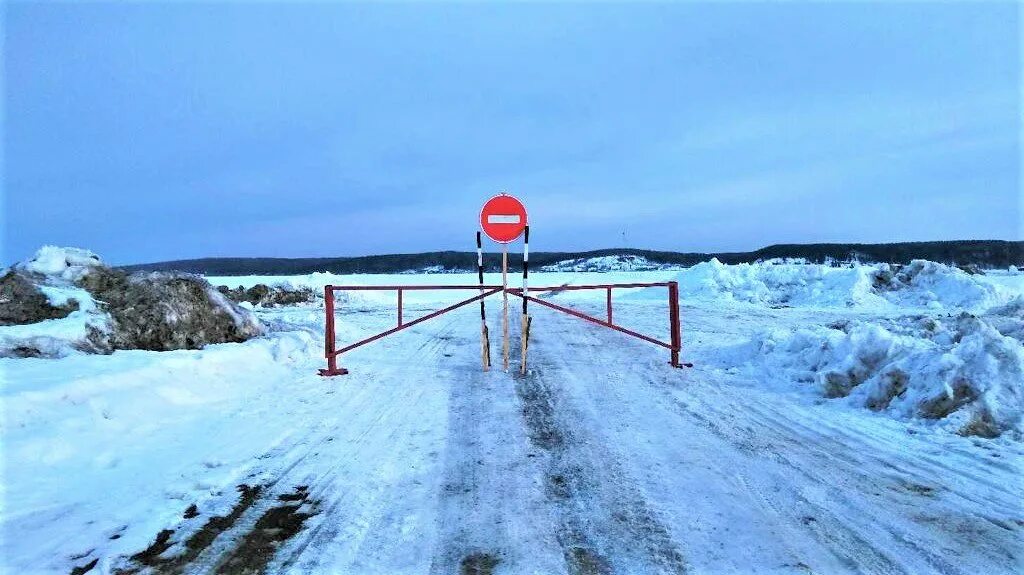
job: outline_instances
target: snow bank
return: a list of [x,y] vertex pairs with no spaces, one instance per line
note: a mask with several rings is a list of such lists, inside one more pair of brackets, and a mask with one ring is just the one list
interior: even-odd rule
[[[1023,435],[1022,414],[1024,410],[1024,350],[1020,338],[1019,324],[1005,314],[1020,314],[1023,305],[1018,302],[999,313],[976,316],[967,313],[940,319],[925,317],[896,319],[878,322],[844,321],[830,327],[802,329],[792,332],[781,330],[768,331],[753,339],[742,354],[755,366],[758,376],[767,383],[778,379],[812,385],[827,398],[841,398],[853,405],[888,413],[898,417],[941,421],[941,425],[962,434],[992,437],[1008,431],[1018,438]],[[1010,328],[1004,336],[999,325]]]
[[857,305],[876,305],[884,302],[872,292],[870,276],[861,268],[834,268],[826,266],[795,263],[768,262],[752,264],[726,265],[714,259],[686,269],[676,276],[682,296],[761,304],[774,306],[791,305],[844,306]]
[[[744,303],[771,306],[878,308],[898,306],[939,309],[949,308],[979,311],[987,307],[1004,303],[1012,297],[1011,291],[954,267],[918,259],[905,266],[882,264],[836,267],[792,261],[771,260],[752,264],[727,265],[713,259],[684,270],[675,276],[682,298]],[[661,294],[645,289],[630,296],[660,298]]]

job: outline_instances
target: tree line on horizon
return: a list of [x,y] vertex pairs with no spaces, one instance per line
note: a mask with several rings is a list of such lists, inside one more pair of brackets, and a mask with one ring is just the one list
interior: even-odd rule
[[[867,244],[844,243],[778,244],[748,252],[730,252],[710,253],[662,251],[628,248],[612,248],[579,252],[531,252],[530,257],[531,270],[569,260],[621,255],[641,256],[653,263],[690,266],[715,258],[726,264],[749,263],[777,258],[801,258],[813,263],[858,261],[865,263],[879,262],[904,264],[916,259],[924,259],[952,265],[986,268],[1006,268],[1012,265],[1024,267],[1024,241],[984,240],[912,242]],[[410,254],[388,254],[350,257],[300,258],[223,257],[180,260],[123,266],[126,271],[176,271],[209,275],[293,275],[320,272],[343,274],[366,273],[396,273],[433,267],[448,270],[476,271],[476,252],[439,251]],[[484,253],[484,265],[487,272],[500,271],[500,253]],[[519,268],[522,264],[522,253],[509,253],[510,267]]]

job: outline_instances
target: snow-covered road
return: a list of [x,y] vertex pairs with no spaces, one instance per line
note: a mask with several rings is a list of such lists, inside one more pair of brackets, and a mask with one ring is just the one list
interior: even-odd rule
[[[969,438],[768,384],[733,365],[731,350],[766,325],[792,327],[826,325],[864,312],[712,306],[683,302],[684,356],[694,369],[671,369],[667,350],[535,305],[528,374],[480,371],[478,310],[472,305],[345,355],[349,376],[321,379],[320,309],[288,308],[259,312],[277,331],[264,340],[214,346],[200,352],[118,352],[113,355],[5,361],[3,567],[8,573],[512,573],[569,574],[642,573],[1012,573],[1024,570],[1024,451],[1017,440]],[[392,324],[395,312],[387,303],[359,302],[343,312],[338,338],[348,341]],[[621,298],[614,313],[624,325],[666,337],[664,301]],[[597,313],[602,303],[563,293],[560,301]],[[412,300],[408,319],[438,306],[437,302]],[[493,297],[488,314],[492,336],[501,332]],[[492,356],[500,360],[499,341],[493,339]]]

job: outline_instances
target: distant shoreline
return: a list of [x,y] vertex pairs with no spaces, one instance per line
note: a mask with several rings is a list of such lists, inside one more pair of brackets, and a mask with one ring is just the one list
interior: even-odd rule
[[[715,258],[727,264],[746,263],[775,258],[802,258],[815,263],[853,261],[870,262],[907,263],[915,259],[924,259],[952,265],[1003,268],[1013,265],[1024,268],[1024,241],[986,240],[957,240],[951,241],[886,243],[874,244],[833,243],[772,245],[755,251],[710,253],[661,251],[625,248],[615,248],[576,252],[531,252],[530,263],[532,270],[565,261],[608,256],[639,256],[654,264],[689,266]],[[351,257],[316,258],[241,258],[223,257],[180,260],[121,266],[126,271],[175,271],[222,276],[245,275],[289,275],[323,272],[343,274],[364,273],[396,273],[433,267],[440,270],[475,270],[476,252],[439,251],[411,254],[388,254]],[[484,261],[487,271],[499,270],[499,254],[487,253]],[[513,252],[510,256],[510,264],[517,268],[521,265],[521,254]]]

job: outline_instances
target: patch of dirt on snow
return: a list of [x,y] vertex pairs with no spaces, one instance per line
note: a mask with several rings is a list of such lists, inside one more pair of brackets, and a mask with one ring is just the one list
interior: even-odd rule
[[289,539],[298,533],[307,519],[314,515],[317,502],[309,500],[308,491],[300,487],[288,500],[290,504],[273,507],[264,512],[251,531],[244,535],[236,546],[220,564],[215,573],[222,575],[239,575],[263,573],[267,565],[273,557],[281,543]]
[[71,571],[69,575],[84,575],[93,569],[97,564],[100,558],[96,558],[91,561],[81,566],[74,567]]
[[582,547],[573,547],[566,550],[565,554],[566,562],[570,575],[611,575],[612,571],[611,567],[605,559],[595,554],[592,550]]
[[[185,541],[183,553],[170,557],[161,556],[176,543],[171,540],[174,529],[165,529],[159,532],[153,543],[145,550],[134,555],[130,558],[136,565],[113,571],[118,575],[131,575],[145,570],[158,574],[172,574],[181,573],[186,565],[196,558],[222,533],[233,526],[243,513],[254,505],[262,491],[262,487],[243,484],[236,487],[240,495],[239,500],[227,515],[211,517],[200,529]],[[199,513],[193,504],[186,511],[185,516],[197,517]],[[194,515],[189,512],[195,510]]]
[[[158,533],[153,543],[143,551],[131,556],[131,560],[146,566],[156,566],[165,561],[159,557],[163,553],[174,544],[170,539],[174,532],[174,529],[164,529]],[[136,573],[140,569],[130,569],[122,573]]]
[[462,559],[460,566],[459,575],[493,575],[495,569],[501,562],[497,556],[488,553],[478,552],[469,555]]
[[226,516],[215,516],[211,518],[194,534],[185,543],[186,552],[175,558],[176,563],[183,565],[193,560],[204,550],[222,533],[233,526],[243,513],[254,505],[262,491],[262,486],[250,486],[243,484],[237,487],[240,494],[240,499]]

